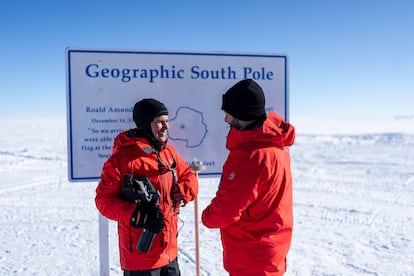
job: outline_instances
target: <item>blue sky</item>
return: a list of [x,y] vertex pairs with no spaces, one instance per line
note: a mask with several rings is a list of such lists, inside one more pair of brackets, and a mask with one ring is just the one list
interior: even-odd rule
[[297,117],[337,117],[341,118],[407,116],[414,115],[414,1],[406,0],[387,1],[371,0],[279,1],[275,0],[255,1],[234,0],[186,1],[142,1],[136,0],[102,1],[45,1],[1,0],[0,5],[0,73],[0,116],[43,116],[66,117],[66,100],[65,47],[161,50],[217,51],[233,52],[282,53],[289,56],[290,116],[291,120]]

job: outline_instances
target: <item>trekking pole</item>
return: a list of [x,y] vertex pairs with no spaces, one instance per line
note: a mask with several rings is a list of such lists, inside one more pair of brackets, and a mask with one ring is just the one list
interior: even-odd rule
[[[199,237],[198,208],[198,197],[196,197],[194,201],[194,213],[195,233],[195,239],[196,259],[196,276],[200,276],[200,262]],[[206,169],[202,162],[197,160],[197,159],[192,160],[189,165],[195,173],[198,181],[198,175],[199,171]]]

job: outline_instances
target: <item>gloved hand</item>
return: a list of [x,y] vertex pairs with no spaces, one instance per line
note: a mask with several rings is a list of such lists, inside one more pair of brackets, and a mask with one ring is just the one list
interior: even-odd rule
[[159,207],[158,206],[138,205],[135,209],[132,215],[130,222],[131,226],[135,228],[144,228],[153,233],[159,233],[164,227],[164,217]]
[[173,202],[175,208],[178,208],[182,202],[182,204],[181,206],[185,206],[187,202],[185,200],[179,188],[178,184],[176,184],[172,186],[171,193],[171,198]]

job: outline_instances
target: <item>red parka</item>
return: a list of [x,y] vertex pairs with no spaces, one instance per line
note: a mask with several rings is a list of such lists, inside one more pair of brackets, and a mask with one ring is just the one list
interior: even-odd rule
[[292,189],[292,179],[290,165],[290,157],[286,147],[290,146],[294,143],[295,135],[294,128],[274,112],[269,112],[268,117],[260,127],[254,130],[241,131],[233,128],[229,132],[226,145],[230,153],[224,165],[220,185],[215,197],[210,204],[202,213],[202,221],[205,226],[211,228],[220,228],[223,251],[223,257],[224,267],[232,276],[251,275],[259,276],[264,275],[282,275],[286,270],[286,258],[291,242],[293,222]]
[[[115,138],[112,156],[104,164],[100,182],[96,190],[96,206],[103,216],[118,222],[119,247],[121,268],[125,270],[148,270],[164,266],[175,259],[178,253],[177,237],[178,233],[177,226],[178,219],[170,196],[173,183],[173,173],[169,170],[175,162],[179,188],[186,202],[192,201],[198,194],[198,184],[196,175],[177,153],[173,147],[166,144],[160,151],[160,159],[163,164],[161,166],[154,150],[145,138],[137,137],[132,138],[127,135],[128,131],[124,131]],[[133,174],[134,178],[148,177],[154,186],[160,193],[159,203],[165,219],[165,226],[160,234],[156,235],[149,253],[142,253],[135,248],[143,228],[130,227],[130,220],[136,204],[124,200],[121,190],[126,173]]]

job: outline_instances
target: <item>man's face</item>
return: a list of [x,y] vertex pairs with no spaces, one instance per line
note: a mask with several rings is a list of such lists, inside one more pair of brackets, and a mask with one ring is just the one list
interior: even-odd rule
[[169,124],[168,115],[160,115],[162,116],[155,117],[153,121],[151,123],[151,129],[154,137],[160,142],[164,143],[168,139],[167,132],[168,134]]

